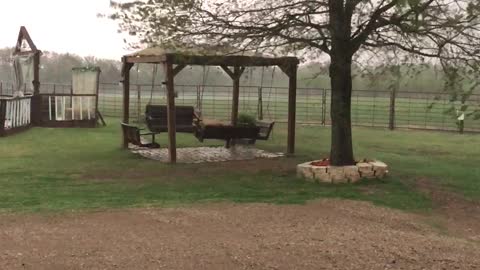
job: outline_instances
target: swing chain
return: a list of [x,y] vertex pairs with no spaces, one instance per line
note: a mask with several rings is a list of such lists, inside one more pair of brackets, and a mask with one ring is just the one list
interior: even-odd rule
[[203,66],[202,83],[202,85],[201,86],[197,86],[197,106],[196,106],[199,111],[202,111],[203,99],[204,94],[205,90],[205,85],[207,82],[208,77],[210,69],[210,67],[207,67]]
[[151,88],[150,95],[150,99],[148,104],[151,104],[153,99],[153,93],[155,86],[155,81],[157,76],[158,70],[158,66],[156,63],[153,67],[152,76]]

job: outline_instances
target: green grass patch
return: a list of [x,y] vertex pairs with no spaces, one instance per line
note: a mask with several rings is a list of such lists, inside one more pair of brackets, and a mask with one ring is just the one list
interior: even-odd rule
[[[213,164],[184,165],[180,164],[173,166],[144,159],[120,148],[121,136],[118,119],[108,119],[109,127],[94,129],[60,129],[34,128],[22,134],[0,139],[0,211],[63,211],[68,210],[152,206],[165,206],[220,201],[300,204],[318,198],[342,198],[369,201],[379,205],[410,210],[427,210],[432,207],[430,199],[415,188],[415,180],[425,178],[475,200],[480,199],[479,162],[480,137],[476,135],[465,135],[412,131],[389,131],[377,129],[355,128],[354,134],[356,158],[377,158],[386,162],[391,166],[391,176],[384,181],[372,180],[353,185],[323,185],[304,182],[296,178],[294,164],[327,156],[329,149],[330,129],[323,127],[298,127],[297,132],[297,156],[291,159],[291,167],[286,170],[264,169],[255,173],[237,166]],[[259,147],[274,151],[284,151],[286,139],[285,126],[278,125],[271,141],[259,143]],[[180,146],[202,145],[189,134],[181,134],[178,139]],[[160,144],[166,145],[166,135],[159,135]],[[209,141],[206,145],[221,145],[221,142]]]

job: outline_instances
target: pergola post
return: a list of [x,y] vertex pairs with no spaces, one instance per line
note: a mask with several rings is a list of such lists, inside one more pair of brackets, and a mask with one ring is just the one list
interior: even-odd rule
[[167,60],[165,64],[167,95],[167,124],[168,128],[169,148],[169,155],[170,163],[176,163],[177,159],[176,142],[176,133],[175,102],[174,81],[175,73],[179,73],[174,70],[173,65],[171,61]]
[[295,151],[295,139],[296,117],[296,103],[297,81],[297,75],[298,65],[289,63],[289,64],[279,66],[282,70],[289,78],[288,103],[288,126],[287,149],[287,154],[292,155]]
[[240,82],[240,78],[243,73],[245,69],[245,67],[235,66],[233,71],[231,71],[229,67],[225,65],[220,66],[227,74],[232,79],[233,83],[232,103],[231,122],[232,125],[236,127],[238,119],[239,103]]
[[240,72],[240,67],[236,66],[234,68],[232,80],[233,80],[233,84],[232,103],[231,122],[232,126],[236,126],[238,121],[239,106],[239,102],[240,82],[240,78],[241,74],[239,74]]
[[289,91],[288,122],[288,141],[287,154],[294,154],[295,150],[295,141],[296,119],[296,107],[297,85],[297,75],[298,65],[291,65],[291,73],[289,77]]
[[[123,95],[123,116],[122,120],[124,124],[129,122],[129,113],[130,91],[130,70],[134,64],[126,62],[125,58],[123,59],[122,60],[122,73]],[[123,136],[122,147],[124,148],[128,148],[128,140],[123,132]]]
[[[221,68],[229,75],[233,82],[232,104],[231,120],[231,124],[232,126],[236,126],[238,122],[239,102],[240,82],[240,78],[243,73],[245,69],[245,67],[235,66],[233,72],[227,67],[229,66],[221,65]],[[229,148],[232,142],[228,141],[226,143],[226,147]]]

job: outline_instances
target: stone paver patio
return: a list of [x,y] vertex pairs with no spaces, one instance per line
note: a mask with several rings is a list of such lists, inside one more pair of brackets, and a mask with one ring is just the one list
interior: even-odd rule
[[[229,149],[222,147],[201,147],[179,148],[177,150],[177,163],[197,163],[216,162],[235,161],[259,159],[261,158],[265,159],[283,157],[284,153],[273,153],[250,146],[242,146],[238,145]],[[138,154],[146,158],[166,163],[169,163],[168,153],[168,149],[166,148],[155,149],[143,148],[131,145],[130,150],[134,153]]]

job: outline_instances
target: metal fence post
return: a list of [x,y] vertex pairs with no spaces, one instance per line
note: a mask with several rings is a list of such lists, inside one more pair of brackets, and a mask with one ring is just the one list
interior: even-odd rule
[[400,87],[401,79],[402,75],[401,68],[398,64],[393,70],[393,75],[395,80],[396,80],[394,85],[393,85],[390,98],[390,103],[389,124],[389,129],[394,131],[395,127],[395,122],[396,118],[395,114],[396,108],[396,95],[399,90],[400,92]]
[[137,85],[137,122],[140,123],[141,119],[141,87],[138,83]]
[[326,116],[327,110],[326,106],[327,102],[326,97],[327,99],[327,90],[324,88],[322,92],[322,114],[321,123],[324,127],[326,124]]
[[389,128],[390,130],[394,130],[395,128],[395,114],[396,96],[396,88],[393,88],[390,95],[390,105],[389,110],[390,108],[389,115]]
[[258,87],[258,95],[257,110],[258,118],[259,120],[263,120],[263,91],[262,87]]

